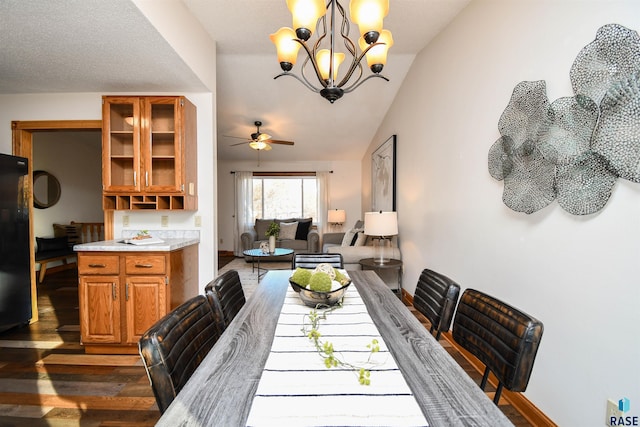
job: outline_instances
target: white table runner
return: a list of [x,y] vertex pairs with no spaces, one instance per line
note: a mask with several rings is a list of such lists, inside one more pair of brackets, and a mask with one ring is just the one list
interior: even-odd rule
[[[371,372],[371,385],[359,385],[357,371],[341,368],[326,368],[312,341],[301,333],[304,318],[312,309],[304,305],[297,294],[289,287],[278,322],[272,347],[255,395],[247,422],[247,426],[428,426],[427,421],[373,322],[355,286],[350,285],[345,295],[344,306],[329,313],[326,320],[321,320],[318,329],[321,334],[321,341],[330,341],[340,359],[351,364],[368,368]],[[367,346],[375,338],[379,341],[380,351],[372,355],[375,365],[365,364],[370,354]]]

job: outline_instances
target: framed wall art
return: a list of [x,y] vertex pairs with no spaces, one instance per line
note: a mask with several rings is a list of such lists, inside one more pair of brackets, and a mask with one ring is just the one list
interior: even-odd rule
[[396,135],[392,135],[372,153],[372,162],[371,166],[372,180],[372,211],[396,211]]

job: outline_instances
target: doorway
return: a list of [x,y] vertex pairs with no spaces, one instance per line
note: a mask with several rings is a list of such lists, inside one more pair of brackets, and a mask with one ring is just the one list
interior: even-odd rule
[[[102,130],[102,120],[65,120],[63,121],[12,121],[12,147],[14,155],[24,157],[28,159],[29,167],[29,172],[27,181],[29,197],[29,213],[31,268],[32,319],[31,317],[31,323],[38,321],[37,288],[35,269],[34,244],[35,240],[33,228],[33,196],[31,179],[33,175],[33,134],[39,132]],[[105,238],[110,239],[113,234],[113,211],[104,211]]]

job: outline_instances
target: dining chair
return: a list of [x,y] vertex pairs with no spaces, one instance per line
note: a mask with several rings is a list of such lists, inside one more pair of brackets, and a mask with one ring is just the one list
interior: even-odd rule
[[485,365],[485,371],[480,386],[484,391],[490,371],[499,379],[493,403],[498,404],[503,386],[511,391],[518,392],[525,391],[528,384],[543,331],[543,323],[533,317],[491,296],[473,289],[467,289],[462,293],[453,324],[453,338],[457,343],[476,357]]
[[225,327],[229,325],[234,318],[244,305],[246,300],[239,275],[238,270],[229,270],[217,277],[205,286],[205,294],[207,295],[212,292],[216,294],[221,306],[224,318],[224,323]]
[[435,338],[439,340],[442,332],[446,332],[450,328],[460,291],[460,286],[448,277],[444,275],[429,269],[424,269],[420,274],[414,296],[413,304],[417,311],[424,315],[431,322],[430,333],[436,333]]
[[203,295],[199,295],[188,300],[166,315],[145,332],[139,341],[138,349],[144,365],[160,412],[164,413],[174,399],[220,337],[221,333],[215,321],[214,314],[208,299]]
[[327,263],[336,268],[344,268],[344,266],[342,254],[336,253],[295,253],[292,262],[292,269],[301,268],[314,269],[318,264]]

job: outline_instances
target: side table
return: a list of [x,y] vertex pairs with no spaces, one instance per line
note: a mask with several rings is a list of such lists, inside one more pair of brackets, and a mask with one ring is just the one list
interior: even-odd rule
[[[260,259],[266,257],[281,257],[293,254],[295,250],[287,248],[275,248],[275,251],[272,253],[265,253],[260,249],[254,249],[244,250],[243,255],[252,257],[252,273],[257,269],[257,277],[258,281],[269,270],[260,267]],[[256,265],[256,259],[257,261],[257,268]]]
[[358,260],[362,270],[372,270],[376,272],[383,280],[384,278],[382,274],[385,271],[397,271],[397,288],[393,290],[395,291],[400,298],[402,298],[402,270],[403,264],[401,260],[391,259],[382,264],[373,258],[367,258]]

